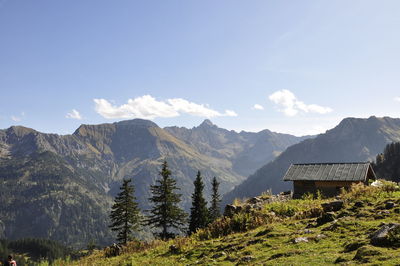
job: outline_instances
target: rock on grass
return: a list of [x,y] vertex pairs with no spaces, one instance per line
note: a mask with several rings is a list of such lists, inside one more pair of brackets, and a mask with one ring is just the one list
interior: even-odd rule
[[390,223],[388,224],[384,224],[377,230],[373,233],[371,234],[370,239],[371,244],[375,246],[391,246],[395,247],[400,246],[400,224],[396,223]]
[[358,249],[353,260],[356,260],[362,263],[365,263],[370,262],[371,258],[375,257],[373,256],[377,256],[381,255],[381,252],[373,247],[369,246],[365,246]]

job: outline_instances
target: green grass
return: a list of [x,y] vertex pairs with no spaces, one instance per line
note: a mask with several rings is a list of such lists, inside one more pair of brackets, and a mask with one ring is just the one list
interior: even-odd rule
[[[331,201],[333,199],[311,199],[293,200],[286,202],[266,204],[261,210],[256,211],[252,210],[248,214],[252,217],[250,221],[242,219],[250,225],[240,227],[234,232],[214,238],[204,233],[209,229],[202,230],[191,237],[180,238],[166,242],[156,241],[147,245],[135,243],[129,245],[123,255],[111,258],[105,258],[103,251],[96,251],[91,255],[75,262],[65,263],[65,265],[165,265],[251,265],[255,264],[266,265],[394,265],[400,264],[400,248],[374,247],[369,244],[369,234],[377,229],[382,222],[395,222],[400,223],[400,214],[397,208],[390,209],[388,214],[382,215],[378,214],[387,200],[391,200],[400,205],[400,192],[383,188],[355,186],[351,191],[342,194],[345,204],[344,208],[336,213],[337,221],[328,223],[318,227],[314,227],[316,218],[321,212],[320,203]],[[220,229],[222,233],[228,224],[239,218],[233,216],[230,220],[226,219]],[[298,237],[307,237],[310,242],[301,242],[296,244],[292,241]],[[170,245],[178,246],[178,252],[172,253],[168,250]],[[363,202],[364,207],[353,207],[356,201]],[[275,211],[275,217],[268,219],[263,219]]]

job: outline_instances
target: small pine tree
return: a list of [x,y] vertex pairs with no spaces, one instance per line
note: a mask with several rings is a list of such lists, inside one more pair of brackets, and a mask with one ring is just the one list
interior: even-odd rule
[[176,181],[171,176],[171,172],[168,168],[168,164],[165,160],[160,173],[161,179],[157,181],[156,185],[151,186],[152,197],[148,199],[155,205],[149,212],[151,212],[147,219],[147,225],[151,225],[156,227],[161,228],[161,232],[156,234],[162,239],[166,240],[175,236],[175,234],[169,231],[172,229],[183,231],[187,221],[187,215],[178,205],[181,201],[181,195],[173,192],[180,189],[176,185]]
[[189,234],[195,233],[197,229],[206,227],[208,223],[208,212],[207,203],[203,196],[204,185],[202,179],[200,171],[198,171],[196,178],[194,182],[194,192],[192,195],[192,204],[190,217],[189,230]]
[[113,204],[110,216],[112,223],[109,227],[114,231],[118,231],[117,237],[117,241],[120,243],[125,244],[132,239],[132,233],[138,230],[141,220],[140,211],[134,195],[134,185],[129,183],[132,181],[131,179],[127,180],[124,179],[121,187],[120,188],[121,192],[116,196],[114,206]]
[[211,205],[209,211],[210,218],[210,222],[212,222],[214,221],[221,216],[220,209],[220,201],[221,203],[219,192],[219,184],[220,184],[217,180],[215,176],[212,181],[212,192]]

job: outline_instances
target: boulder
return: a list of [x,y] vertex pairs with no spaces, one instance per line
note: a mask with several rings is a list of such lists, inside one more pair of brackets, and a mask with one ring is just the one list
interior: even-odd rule
[[305,242],[309,242],[309,239],[306,237],[298,237],[292,240],[292,242],[296,244],[298,243]]
[[321,204],[322,207],[325,212],[329,212],[333,211],[334,212],[338,211],[342,209],[344,205],[344,201],[342,200],[337,200],[330,202]]
[[255,259],[253,258],[255,257],[248,255],[243,257],[239,260],[242,262],[249,262]]
[[381,210],[383,211],[380,211],[376,214],[381,215],[386,215],[386,216],[390,215],[390,211],[386,210]]
[[175,245],[170,245],[169,247],[169,251],[173,254],[178,254],[180,251],[179,247]]
[[254,208],[255,210],[255,205],[253,204],[246,204],[244,207],[244,211],[248,213],[250,213]]
[[364,202],[362,201],[357,201],[354,203],[354,207],[361,208],[359,207],[364,207]]
[[340,227],[340,224],[336,221],[338,220],[334,220],[333,223],[326,227],[321,230],[322,231],[334,231]]
[[314,231],[309,229],[305,229],[301,231],[302,233],[306,234],[310,234],[314,233]]
[[367,244],[363,241],[359,240],[354,242],[349,243],[344,246],[344,251],[342,251],[346,253],[354,251],[360,248],[361,247],[366,245]]
[[386,210],[382,210],[384,211],[378,211],[375,215],[374,213],[374,217],[373,215],[374,219],[384,219],[384,218],[389,216],[390,215],[390,211]]
[[381,255],[381,252],[378,250],[372,247],[368,246],[363,246],[358,249],[353,259],[354,260],[356,260],[362,263],[366,263],[370,262],[371,257],[377,256]]
[[260,198],[258,197],[254,197],[250,199],[247,201],[247,202],[251,204],[256,204],[264,201]]
[[251,240],[247,242],[247,245],[252,245],[260,243],[262,243],[266,240],[260,238],[258,239]]
[[326,212],[321,215],[321,216],[317,218],[316,223],[317,221],[317,225],[322,225],[335,220],[335,214],[332,212]]
[[314,238],[313,236],[313,240],[317,241],[318,242],[320,240],[327,238],[327,236],[323,234],[320,234],[316,235]]
[[229,255],[224,259],[227,261],[233,262],[237,260],[237,258],[233,256]]
[[386,209],[391,209],[395,207],[397,205],[392,201],[388,201],[387,203],[386,201],[385,208]]
[[226,253],[225,252],[222,252],[214,254],[211,258],[215,259],[219,259],[218,258],[226,256]]
[[375,246],[400,246],[400,224],[396,223],[390,223],[382,225],[378,230],[377,230],[370,235],[370,243]]
[[334,261],[334,264],[338,264],[341,263],[346,262],[348,261],[344,258],[340,256]]
[[224,212],[224,216],[232,217],[234,214],[238,212],[238,206],[232,205],[233,204],[230,204],[226,205]]
[[111,246],[107,247],[104,249],[106,258],[107,257],[112,257],[119,256],[122,252],[122,246],[118,244],[113,243]]

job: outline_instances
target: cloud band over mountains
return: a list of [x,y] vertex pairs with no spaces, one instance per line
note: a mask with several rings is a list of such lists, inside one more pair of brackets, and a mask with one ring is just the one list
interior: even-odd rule
[[182,114],[188,114],[194,116],[204,117],[208,118],[226,116],[238,116],[233,110],[227,110],[223,113],[214,110],[203,104],[193,103],[181,98],[174,98],[163,101],[159,101],[150,95],[146,95],[138,97],[132,99],[128,99],[128,103],[118,106],[114,105],[106,99],[94,99],[96,112],[106,119],[123,119],[140,118],[144,119],[167,118],[180,116]]
[[298,99],[291,91],[283,89],[275,92],[269,96],[269,99],[278,106],[278,110],[282,112],[287,116],[296,116],[299,112],[325,114],[329,113],[333,111],[330,107],[326,107],[314,104],[306,104]]

